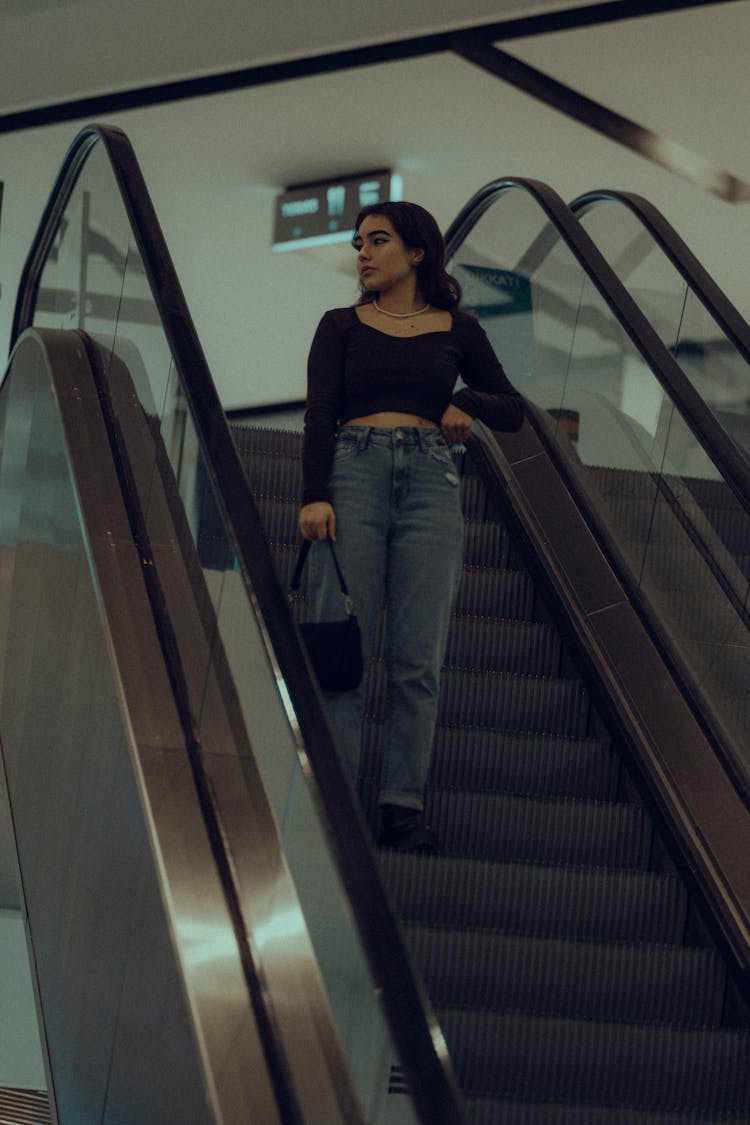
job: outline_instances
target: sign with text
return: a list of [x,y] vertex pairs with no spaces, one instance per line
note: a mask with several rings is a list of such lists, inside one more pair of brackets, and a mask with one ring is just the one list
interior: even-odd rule
[[276,198],[273,249],[279,251],[349,241],[353,234],[354,223],[359,212],[363,207],[389,200],[399,201],[402,197],[402,181],[399,175],[389,171],[376,171],[319,183],[290,188]]

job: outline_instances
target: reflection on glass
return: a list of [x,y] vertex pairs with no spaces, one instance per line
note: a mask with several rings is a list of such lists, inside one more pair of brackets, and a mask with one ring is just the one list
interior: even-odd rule
[[[747,672],[750,661],[750,518],[686,424],[680,412],[561,238],[550,228],[535,201],[513,188],[486,211],[458,252],[452,267],[465,289],[465,303],[477,312],[514,384],[549,417],[549,434],[621,548],[645,598],[653,607],[732,738],[741,768],[750,781],[750,700]],[[723,344],[711,343],[705,318],[673,269],[654,272],[652,251],[639,236],[628,239],[601,226],[596,237],[642,295],[642,303],[675,353],[689,364],[695,387],[710,394],[713,408],[736,406],[744,385]],[[711,386],[718,352],[724,364],[720,388]],[[586,221],[598,220],[598,209]]]
[[603,199],[580,214],[580,220],[630,293],[642,309],[693,385],[730,435],[744,451],[750,453],[750,367],[735,345],[636,214],[615,199]]
[[[364,1118],[371,1125],[410,1125],[417,1120],[410,1096],[399,1096],[397,1111],[386,1099],[389,1071],[398,1061],[331,853],[298,759],[296,730],[264,640],[263,626],[239,568],[210,465],[205,456],[106,154],[99,145],[89,158],[70,201],[42,277],[35,323],[44,327],[82,327],[100,345],[113,409],[125,438],[142,521],[143,549],[151,552],[157,573],[171,575],[163,590],[199,746],[214,778],[214,799],[223,824],[239,887],[257,885],[257,870],[250,869],[243,853],[243,827],[252,816],[256,766],[282,834],[285,861],[293,878],[304,919],[303,927],[313,945]],[[300,919],[269,892],[271,919],[252,940],[269,981],[281,934],[288,945]],[[196,956],[211,948],[211,934],[197,935]],[[184,614],[186,599],[198,605],[198,613]],[[285,1002],[269,988],[269,1006]]]

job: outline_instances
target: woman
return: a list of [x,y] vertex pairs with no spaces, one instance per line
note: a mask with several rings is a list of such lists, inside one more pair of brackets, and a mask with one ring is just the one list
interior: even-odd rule
[[[516,430],[522,422],[522,400],[508,381],[480,324],[458,308],[461,287],[445,270],[443,238],[433,217],[417,204],[384,202],[360,211],[352,244],[357,251],[361,295],[357,306],[327,311],[319,325],[310,350],[303,450],[304,490],[299,526],[304,539],[334,541],[362,628],[365,669],[370,661],[383,595],[386,603],[387,702],[379,844],[434,850],[435,836],[421,821],[436,716],[439,682],[453,600],[462,564],[463,529],[458,480],[449,447],[466,440],[476,417],[498,430]],[[332,731],[355,779],[358,769],[366,682],[356,691],[327,694],[326,705]],[[318,547],[311,554],[310,590],[316,620],[332,619],[341,615],[341,597],[329,551]],[[467,386],[453,392],[459,375]]]

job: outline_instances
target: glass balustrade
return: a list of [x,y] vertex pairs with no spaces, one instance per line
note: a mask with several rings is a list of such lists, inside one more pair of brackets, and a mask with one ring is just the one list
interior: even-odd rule
[[[465,304],[476,311],[515,385],[545,414],[548,435],[628,564],[633,580],[698,687],[717,712],[733,748],[735,766],[750,784],[749,633],[750,515],[692,431],[683,414],[564,239],[557,233],[536,199],[521,187],[505,189],[481,216],[455,254],[452,267],[464,287]],[[706,338],[707,329],[683,283],[668,274],[660,289],[653,274],[646,270],[651,290],[661,294],[643,307],[656,318],[662,338],[680,359],[682,343]],[[626,256],[625,246],[613,235],[606,256]],[[590,218],[605,223],[597,208]]]

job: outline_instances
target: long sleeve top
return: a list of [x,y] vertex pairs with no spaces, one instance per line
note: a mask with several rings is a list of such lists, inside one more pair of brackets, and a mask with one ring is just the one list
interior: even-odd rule
[[[337,427],[349,419],[381,412],[409,413],[439,424],[449,403],[496,430],[514,431],[520,427],[523,417],[522,396],[512,387],[480,323],[470,314],[458,309],[452,311],[452,329],[405,337],[388,335],[362,322],[353,307],[326,311],[318,326],[310,350],[308,364],[308,389],[303,446],[303,503],[330,500],[329,485]],[[454,391],[459,375],[466,386]]]

